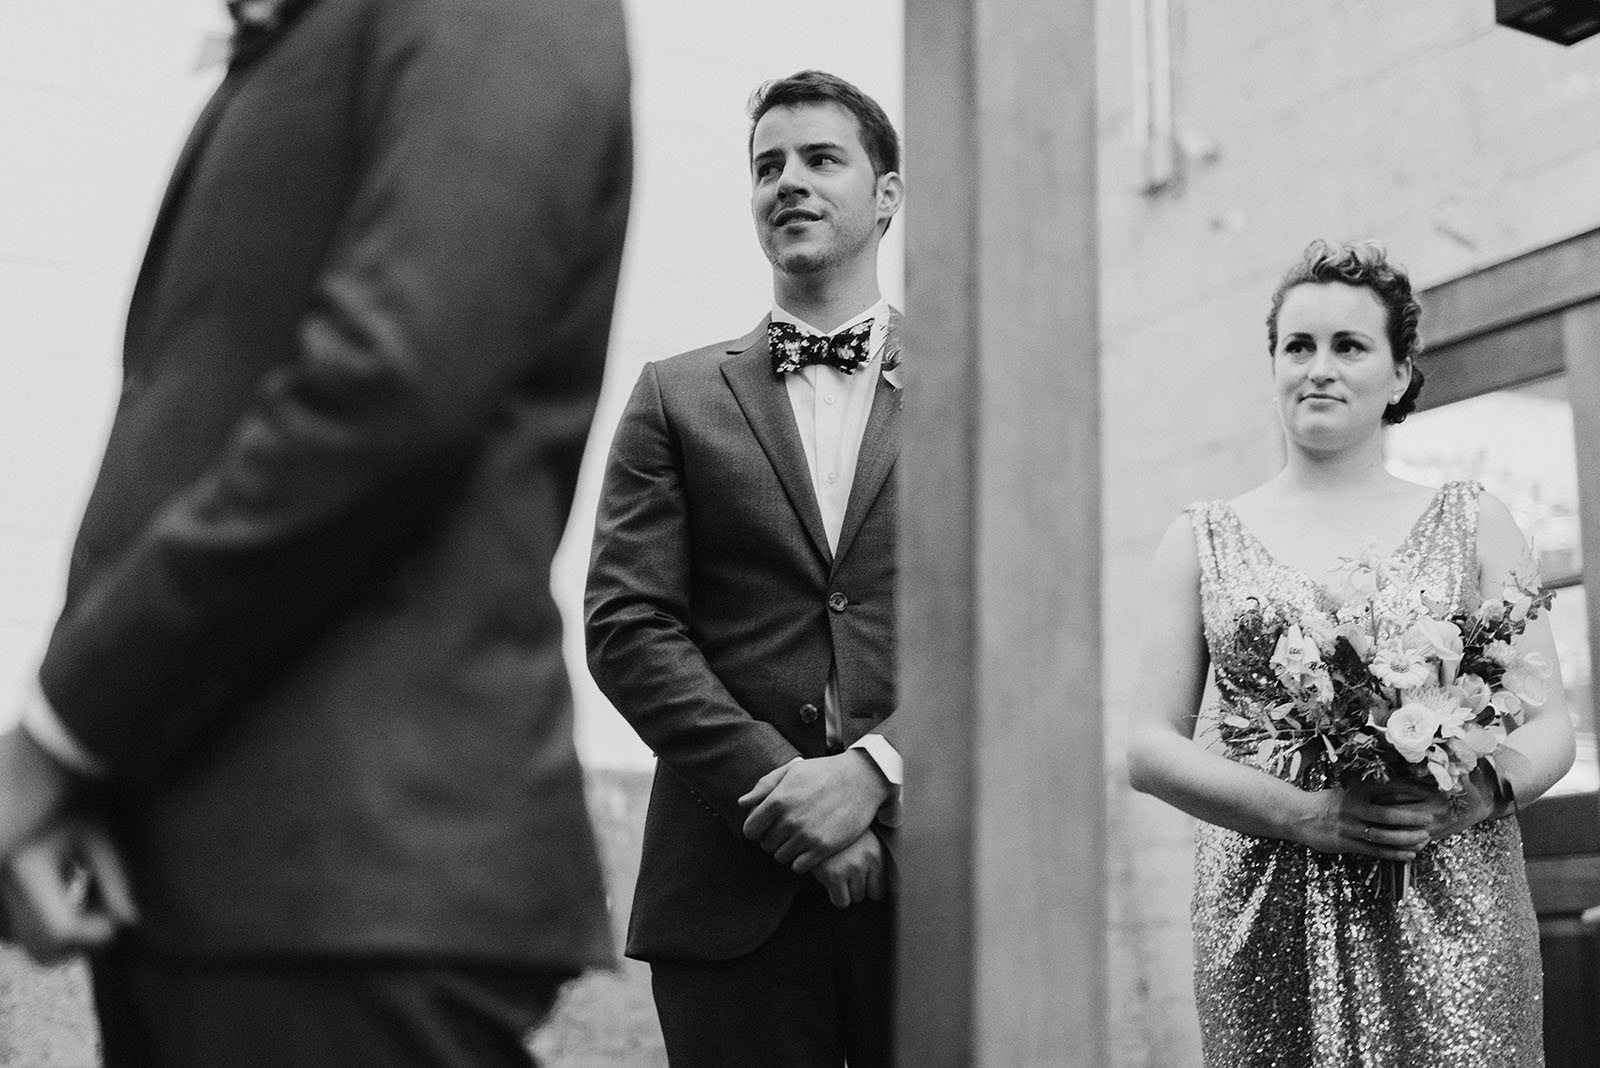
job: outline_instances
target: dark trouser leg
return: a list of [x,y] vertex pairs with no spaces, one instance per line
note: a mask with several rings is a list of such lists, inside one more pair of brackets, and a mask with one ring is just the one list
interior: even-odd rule
[[92,968],[96,1009],[101,1025],[105,1068],[527,1068],[533,1063],[522,1041],[547,1013],[566,976],[517,967],[368,960],[293,960],[206,962],[161,957],[123,944],[95,957]]
[[893,1068],[894,981],[893,972],[895,953],[893,902],[868,902],[840,913],[835,922],[837,937],[857,947],[856,952],[836,957],[836,982],[841,993],[841,1020],[849,1068]]
[[653,990],[670,1063],[675,1068],[842,1068],[848,1059],[851,1068],[891,1068],[893,924],[890,902],[867,902],[842,911],[834,908],[819,889],[801,895],[770,940],[748,956],[725,962],[652,961]]

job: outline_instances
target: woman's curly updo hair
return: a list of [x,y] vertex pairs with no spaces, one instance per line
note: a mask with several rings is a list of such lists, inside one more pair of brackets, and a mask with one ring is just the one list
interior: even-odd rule
[[1352,243],[1331,243],[1318,238],[1307,246],[1300,261],[1288,270],[1273,295],[1267,320],[1269,353],[1275,353],[1278,340],[1278,316],[1287,293],[1298,285],[1339,283],[1368,288],[1385,308],[1389,344],[1396,364],[1412,359],[1411,380],[1401,397],[1384,409],[1383,422],[1390,425],[1402,422],[1414,409],[1423,384],[1423,375],[1415,360],[1422,352],[1418,329],[1421,311],[1404,268],[1389,262],[1383,245],[1371,240]]

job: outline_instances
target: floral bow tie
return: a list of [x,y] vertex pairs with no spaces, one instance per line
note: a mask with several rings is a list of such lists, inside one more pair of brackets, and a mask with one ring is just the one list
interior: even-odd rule
[[791,323],[774,321],[767,325],[768,342],[775,373],[781,374],[795,371],[812,364],[822,364],[834,367],[847,374],[852,374],[867,361],[870,351],[869,346],[874,320],[870,318],[833,335],[809,334]]

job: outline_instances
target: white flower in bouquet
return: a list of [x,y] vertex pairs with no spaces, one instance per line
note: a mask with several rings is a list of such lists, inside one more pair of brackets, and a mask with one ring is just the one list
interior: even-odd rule
[[1383,728],[1385,738],[1400,756],[1410,763],[1420,763],[1427,756],[1429,748],[1433,745],[1442,723],[1440,715],[1429,705],[1420,701],[1415,701],[1404,704],[1392,712]]
[[1474,767],[1481,758],[1490,756],[1497,751],[1506,734],[1504,727],[1498,724],[1486,727],[1470,721],[1456,738],[1451,739],[1449,746],[1451,753],[1463,766]]
[[1548,696],[1547,679],[1550,673],[1549,662],[1539,653],[1526,653],[1518,656],[1501,678],[1503,688],[1517,697],[1523,706],[1541,707]]
[[1361,622],[1348,622],[1342,624],[1337,631],[1337,637],[1344,638],[1350,645],[1358,657],[1365,661],[1371,656],[1375,642],[1367,628]]
[[1382,683],[1400,690],[1412,689],[1436,680],[1436,672],[1433,666],[1422,653],[1403,644],[1392,644],[1379,647],[1370,665],[1371,674]]
[[1389,583],[1391,566],[1385,554],[1380,551],[1376,539],[1368,538],[1364,543],[1361,553],[1354,558],[1343,558],[1335,570],[1339,578],[1336,591],[1342,602],[1348,604],[1370,602],[1381,588]]
[[902,366],[902,351],[899,347],[895,347],[882,356],[880,367],[882,376],[887,384],[897,392],[903,390],[904,386]]
[[1496,640],[1489,643],[1484,647],[1483,654],[1484,658],[1504,669],[1509,668],[1517,662],[1517,654],[1510,642],[1502,640]]
[[1521,622],[1527,618],[1532,604],[1532,598],[1527,591],[1518,588],[1514,586],[1508,586],[1503,590],[1502,599],[1505,603],[1505,613],[1515,622]]
[[1299,625],[1305,637],[1319,650],[1328,650],[1333,648],[1337,638],[1342,632],[1331,617],[1321,612],[1307,612],[1300,620]]
[[1322,661],[1322,655],[1316,643],[1297,625],[1292,624],[1286,627],[1278,639],[1270,662],[1276,676],[1290,693],[1301,699],[1308,699],[1325,704],[1333,699],[1333,683]]
[[1369,600],[1377,591],[1379,580],[1377,575],[1373,570],[1362,567],[1355,567],[1345,573],[1339,589],[1344,601]]
[[1491,705],[1503,719],[1515,724],[1520,724],[1523,707],[1523,702],[1514,694],[1507,690],[1494,691],[1490,701]]
[[1400,640],[1411,624],[1411,617],[1385,604],[1373,602],[1372,608],[1374,629],[1380,641],[1386,643]]
[[1499,623],[1505,616],[1506,606],[1503,600],[1486,600],[1474,611],[1473,616],[1481,623],[1491,625]]
[[1309,641],[1298,624],[1288,624],[1278,637],[1271,659],[1272,666],[1280,676],[1287,674],[1297,674],[1320,662],[1320,654],[1313,642]]
[[1441,792],[1450,793],[1456,788],[1456,780],[1451,765],[1449,756],[1432,749],[1428,754],[1426,768],[1433,778],[1436,786]]
[[1453,681],[1461,663],[1464,652],[1464,642],[1460,631],[1454,623],[1430,617],[1422,617],[1415,621],[1406,631],[1402,639],[1403,646],[1413,651],[1425,659],[1437,660],[1439,667],[1439,683],[1446,685]]
[[1490,705],[1492,694],[1490,687],[1482,678],[1475,674],[1462,674],[1454,680],[1453,687],[1463,705],[1475,716]]

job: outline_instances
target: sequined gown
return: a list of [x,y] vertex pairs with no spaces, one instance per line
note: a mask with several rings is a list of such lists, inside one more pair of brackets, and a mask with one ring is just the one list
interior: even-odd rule
[[[1518,823],[1510,818],[1487,821],[1426,847],[1415,862],[1413,889],[1399,902],[1380,900],[1368,882],[1372,858],[1321,854],[1293,842],[1258,838],[1202,822],[1197,843],[1193,903],[1196,992],[1207,1068],[1502,1068],[1542,1066],[1542,983],[1536,920],[1528,893]],[[1215,742],[1217,724],[1231,701],[1260,690],[1265,663],[1250,661],[1238,639],[1234,621],[1251,598],[1299,612],[1332,608],[1335,598],[1307,574],[1276,561],[1224,501],[1190,506],[1200,563],[1204,628],[1220,699],[1202,712],[1197,736]],[[1478,484],[1458,481],[1442,487],[1389,561],[1435,591],[1448,590],[1458,605],[1475,606],[1479,599],[1476,543]]]

